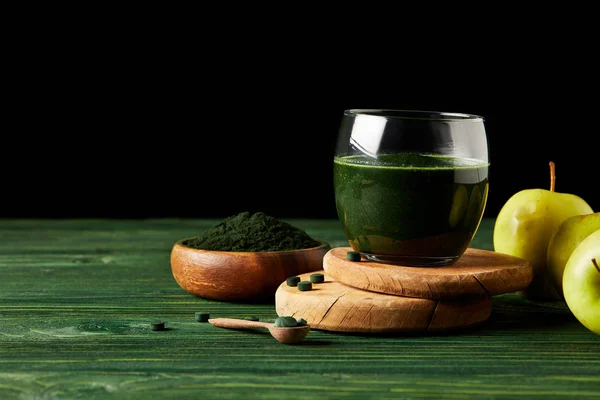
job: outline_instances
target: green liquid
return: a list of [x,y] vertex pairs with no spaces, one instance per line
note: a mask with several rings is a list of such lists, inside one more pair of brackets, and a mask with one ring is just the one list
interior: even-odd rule
[[419,259],[424,258],[456,259],[464,252],[470,243],[481,221],[488,194],[488,163],[472,159],[414,153],[378,155],[377,159],[361,155],[334,157],[334,189],[338,215],[350,244],[354,250],[381,256],[382,261],[387,255]]

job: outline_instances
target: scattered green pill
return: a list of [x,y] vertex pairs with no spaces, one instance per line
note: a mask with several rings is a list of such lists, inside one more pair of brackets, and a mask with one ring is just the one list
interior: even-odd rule
[[195,320],[199,322],[208,322],[209,316],[210,318],[210,313],[208,312],[196,312],[195,315]]
[[294,287],[300,282],[300,278],[297,276],[293,276],[286,279],[287,286]]
[[302,319],[304,318],[299,318],[297,321],[297,326],[306,326],[308,325],[306,320]]
[[312,282],[308,281],[302,281],[298,283],[297,286],[300,291],[308,291],[312,290]]
[[310,274],[310,281],[314,283],[320,283],[324,282],[324,275],[321,273]]
[[347,253],[347,259],[351,261],[359,261],[361,260],[361,256],[360,252],[350,251],[348,252]]
[[294,327],[298,325],[297,321],[295,318],[288,316],[284,316],[282,317],[278,317],[275,321],[274,323],[275,327]]
[[245,320],[254,321],[259,321],[259,318],[254,316],[248,316],[244,318]]
[[164,330],[165,326],[165,323],[162,321],[155,321],[151,324],[153,332],[154,331],[157,331]]

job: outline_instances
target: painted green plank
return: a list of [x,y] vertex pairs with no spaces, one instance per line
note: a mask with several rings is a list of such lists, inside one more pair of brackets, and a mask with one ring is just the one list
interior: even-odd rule
[[[586,330],[572,315],[563,302],[539,303],[526,301],[516,294],[495,296],[490,320],[478,327],[445,334],[391,335],[365,335],[312,331],[303,343],[292,346],[279,344],[265,331],[230,331],[194,321],[195,311],[210,311],[212,316],[240,318],[251,314],[272,322],[276,316],[273,304],[250,304],[210,301],[183,292],[170,273],[169,252],[175,240],[195,235],[219,222],[214,220],[157,219],[153,220],[0,220],[0,399],[46,398],[53,399],[90,398],[98,399],[265,398],[340,398],[377,399],[396,398],[465,399],[478,398],[600,398],[600,337]],[[312,235],[338,246],[347,245],[338,221],[288,220]],[[472,246],[492,250],[491,236],[494,220],[485,219]],[[151,332],[150,321],[164,319],[169,331]]]

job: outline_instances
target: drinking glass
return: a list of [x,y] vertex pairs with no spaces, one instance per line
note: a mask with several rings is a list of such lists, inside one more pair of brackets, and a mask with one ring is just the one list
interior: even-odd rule
[[474,238],[483,216],[489,191],[488,172],[488,144],[483,117],[470,114],[430,111],[381,109],[348,109],[343,112],[334,157],[334,190],[337,213],[347,239],[352,249],[361,253],[369,260],[409,266],[436,266],[451,265],[462,256]]

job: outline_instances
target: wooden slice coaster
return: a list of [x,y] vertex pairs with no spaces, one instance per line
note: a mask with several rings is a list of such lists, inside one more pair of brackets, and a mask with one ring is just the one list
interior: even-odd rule
[[[276,313],[280,316],[291,316],[305,319],[312,329],[343,332],[384,333],[444,331],[474,326],[487,320],[491,312],[492,303],[491,297],[486,295],[467,299],[435,300],[396,296],[362,290],[337,282],[322,271],[325,276],[324,283],[312,283],[312,290],[302,292],[296,287],[289,287],[285,281],[279,286],[275,294]],[[299,275],[302,281],[308,281],[311,273]]]
[[370,261],[363,257],[360,262],[347,260],[347,251],[353,251],[351,247],[337,247],[328,251],[323,258],[323,268],[332,279],[357,288],[387,294],[430,299],[453,298],[462,296],[485,295],[493,295],[516,292],[527,288],[533,279],[533,269],[527,261],[510,255],[491,251],[469,248],[454,265],[439,267],[409,267]]

